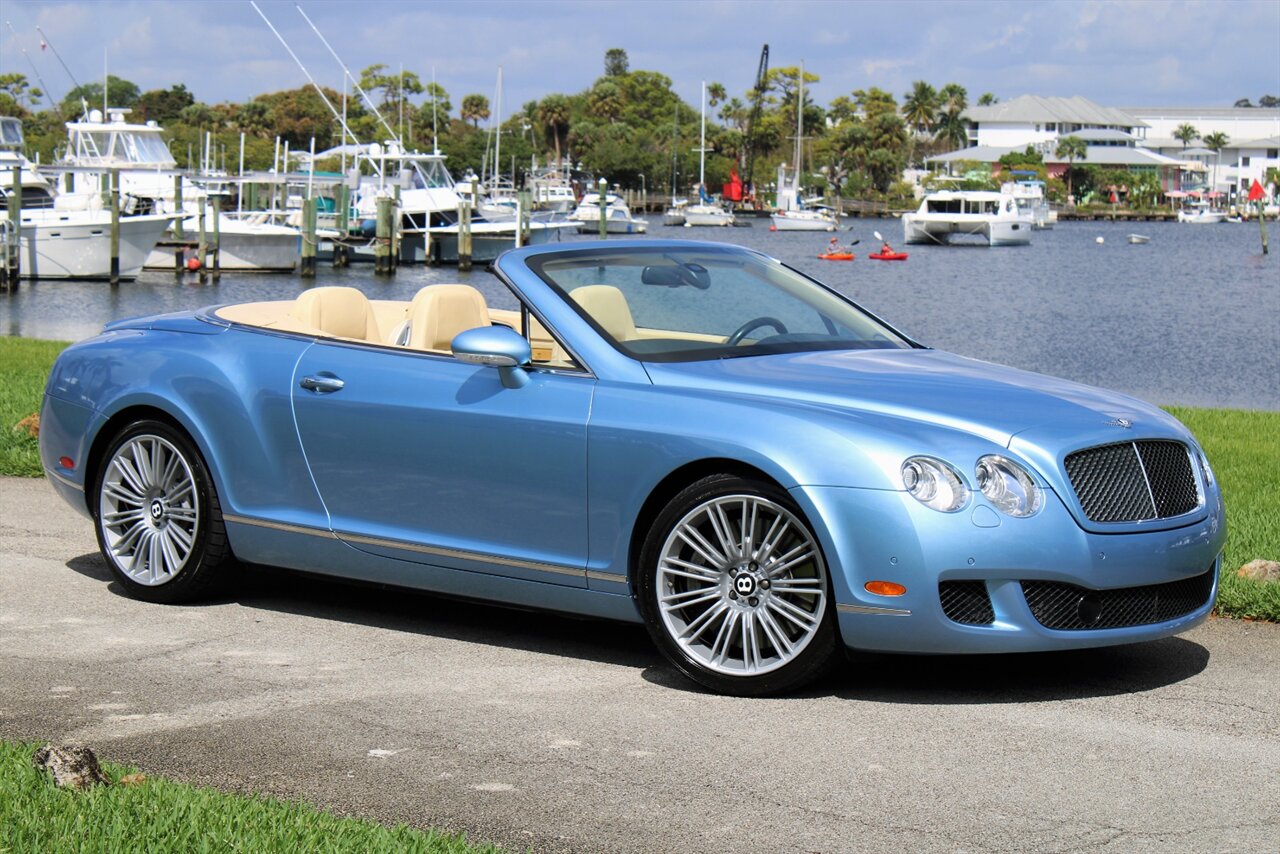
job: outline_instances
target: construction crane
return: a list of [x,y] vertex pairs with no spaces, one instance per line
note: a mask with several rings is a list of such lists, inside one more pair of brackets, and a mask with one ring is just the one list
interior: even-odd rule
[[756,196],[753,174],[755,151],[755,142],[752,135],[756,129],[762,113],[768,67],[769,47],[766,43],[762,48],[754,90],[755,95],[749,117],[744,132],[745,161],[743,179],[743,184],[749,197],[754,200]]

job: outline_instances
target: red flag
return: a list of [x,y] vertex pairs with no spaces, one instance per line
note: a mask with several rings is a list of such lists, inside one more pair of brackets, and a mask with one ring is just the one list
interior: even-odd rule
[[1260,183],[1255,178],[1249,192],[1248,201],[1253,202],[1262,200],[1264,196],[1264,190]]
[[48,46],[46,41],[42,38],[40,41],[40,48],[43,52]]

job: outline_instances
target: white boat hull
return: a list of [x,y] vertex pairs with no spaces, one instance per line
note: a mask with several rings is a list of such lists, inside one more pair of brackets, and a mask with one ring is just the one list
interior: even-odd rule
[[991,246],[1025,245],[1031,243],[1032,221],[1025,219],[993,219],[979,215],[904,214],[902,218],[905,244],[948,244],[958,237],[976,236],[982,238]]
[[1181,222],[1197,224],[1214,224],[1226,221],[1228,215],[1224,212],[1208,211],[1201,210],[1193,213],[1189,213],[1185,211],[1179,211],[1178,216],[1178,221]]
[[734,224],[735,218],[733,214],[725,211],[696,211],[686,208],[684,227],[717,226],[728,226]]
[[[606,221],[606,234],[644,234],[647,230],[647,221],[634,219],[624,220],[609,217]],[[590,221],[582,220],[577,223],[579,233],[586,234],[597,234],[599,230],[599,219]]]
[[[300,234],[293,229],[268,224],[254,225],[225,218],[220,222],[219,244],[219,270],[230,272],[290,272],[296,267],[300,253]],[[170,235],[158,243],[147,259],[144,268],[151,270],[174,270],[175,256],[183,253],[188,246],[198,238],[198,222],[188,219],[184,224],[184,241],[178,241]],[[208,230],[205,238],[212,244],[214,235]]]
[[[106,279],[110,277],[111,215],[104,211],[85,211],[67,212],[50,209],[23,212],[20,248],[21,277],[25,279]],[[120,218],[119,231],[119,278],[127,280],[135,279],[142,269],[145,259],[172,220],[167,214]]]
[[831,232],[836,230],[838,225],[835,219],[831,216],[809,211],[780,211],[771,215],[771,219],[774,231]]

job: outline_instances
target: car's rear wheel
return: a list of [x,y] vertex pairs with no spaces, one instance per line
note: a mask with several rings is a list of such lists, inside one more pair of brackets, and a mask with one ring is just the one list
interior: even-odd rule
[[646,539],[640,558],[638,595],[647,626],[662,652],[688,677],[721,693],[755,696],[794,689],[818,677],[834,662],[838,646],[828,574],[822,551],[798,507],[784,491],[768,483],[717,474],[694,483],[674,498],[657,518]]
[[118,433],[108,446],[96,479],[94,514],[99,547],[116,578],[131,596],[148,601],[168,603],[186,601],[207,595],[225,573],[219,570],[232,558],[216,492],[205,463],[189,438],[163,421],[146,420],[132,423]]

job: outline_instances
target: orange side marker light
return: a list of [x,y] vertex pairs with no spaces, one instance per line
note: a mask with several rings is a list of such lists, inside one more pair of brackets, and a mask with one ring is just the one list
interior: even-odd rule
[[864,588],[869,592],[877,595],[886,596],[900,596],[905,594],[906,590],[905,586],[893,582],[878,580],[874,580],[865,583]]
[[73,460],[66,456],[61,456],[58,461],[59,466],[65,469],[74,469],[75,465]]

